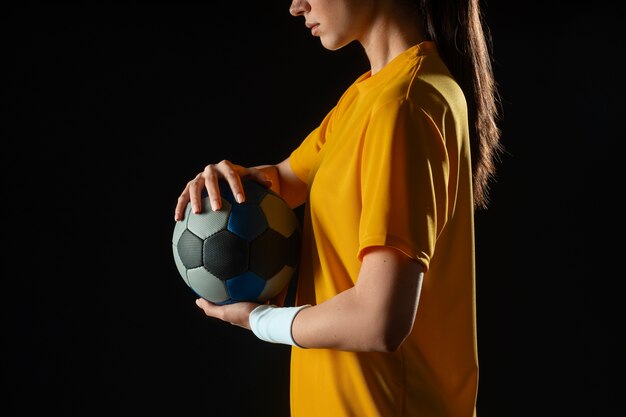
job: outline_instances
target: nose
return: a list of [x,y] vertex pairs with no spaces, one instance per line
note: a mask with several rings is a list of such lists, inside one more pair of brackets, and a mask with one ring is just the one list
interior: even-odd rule
[[308,1],[304,0],[292,0],[291,5],[289,9],[289,11],[292,16],[299,16],[303,14],[307,11],[308,11]]

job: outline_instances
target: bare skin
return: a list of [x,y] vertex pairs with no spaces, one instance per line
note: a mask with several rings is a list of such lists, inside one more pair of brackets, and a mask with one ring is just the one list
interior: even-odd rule
[[[295,317],[292,329],[293,337],[299,345],[309,348],[325,348],[355,351],[374,351],[387,352],[397,350],[412,329],[419,301],[424,272],[423,265],[393,247],[371,247],[365,254],[355,286],[322,303],[303,310]],[[424,39],[423,33],[416,23],[414,12],[405,8],[404,3],[392,0],[293,0],[290,9],[291,15],[303,17],[313,36],[319,37],[324,47],[331,50],[339,49],[353,41],[359,42],[364,48],[370,62],[372,75],[406,49]],[[279,193],[293,208],[305,203],[307,186],[291,170],[288,158],[277,164],[246,168],[226,160],[208,166],[188,183],[179,197],[175,211],[175,220],[181,220],[186,204],[191,201],[193,212],[200,212],[201,191],[207,189],[213,210],[219,210],[221,206],[218,184],[219,178],[225,178],[239,201],[245,201],[245,196],[241,181],[242,177],[251,178]],[[220,306],[199,298],[197,305],[209,316],[249,329],[249,314],[258,304],[246,302]]]
[[[396,249],[385,247],[373,247],[365,254],[356,285],[325,302],[301,311],[294,321],[292,329],[293,337],[300,346],[312,348],[330,348],[357,351],[395,351],[412,329],[423,277],[423,269],[421,265]],[[269,185],[267,178],[271,179],[272,188],[287,198],[288,203],[294,207],[304,202],[306,185],[298,179],[290,168],[288,158],[279,164],[252,168],[244,168],[226,161],[208,167],[189,183],[179,198],[177,209],[183,209],[189,200],[199,202],[202,189],[206,188],[211,196],[214,209],[219,209],[219,196],[217,182],[219,178],[227,178],[234,194],[243,192],[240,180],[241,176],[249,177]],[[246,302],[220,306],[199,298],[196,303],[207,315],[249,329],[249,313],[260,304]],[[199,206],[193,210],[201,210]]]

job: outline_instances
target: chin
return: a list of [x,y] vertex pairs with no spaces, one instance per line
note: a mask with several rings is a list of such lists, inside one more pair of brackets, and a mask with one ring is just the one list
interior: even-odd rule
[[320,38],[321,43],[324,48],[328,50],[333,51],[340,49],[347,45],[347,43],[345,43],[334,41],[326,40],[322,38]]

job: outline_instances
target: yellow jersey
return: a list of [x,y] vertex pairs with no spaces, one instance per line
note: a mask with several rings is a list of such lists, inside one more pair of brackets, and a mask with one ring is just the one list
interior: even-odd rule
[[375,75],[363,74],[347,89],[333,109],[290,155],[290,164],[295,174],[307,184],[308,192],[304,215],[302,250],[296,304],[318,304],[355,285],[365,248],[384,245],[396,248],[423,265],[426,270],[416,318],[411,334],[395,353],[369,353],[292,347],[291,356],[291,417],[469,417],[474,416],[478,381],[475,300],[475,262],[472,181],[467,106],[464,95],[438,54],[435,43],[428,41],[414,46],[397,56]]

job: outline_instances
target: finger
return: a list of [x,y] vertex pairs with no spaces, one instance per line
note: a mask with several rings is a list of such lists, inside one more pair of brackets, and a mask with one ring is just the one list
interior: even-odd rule
[[175,221],[180,221],[183,219],[185,210],[188,202],[190,201],[189,194],[189,188],[190,187],[186,186],[182,194],[178,197],[177,202],[175,209],[174,216]]
[[210,201],[211,208],[214,212],[220,210],[222,206],[221,195],[218,183],[219,179],[219,172],[216,166],[211,164],[206,167],[203,173],[203,186],[206,190]]
[[243,203],[245,200],[245,194],[241,179],[241,175],[247,175],[247,169],[241,166],[233,164],[229,160],[224,160],[219,163],[217,168],[225,180],[227,181],[235,199],[239,203]]
[[217,307],[216,305],[202,298],[198,298],[197,300],[196,298],[196,305],[202,309],[206,316],[215,317],[215,310]]
[[188,189],[187,194],[189,199],[190,199],[192,211],[193,213],[198,214],[202,212],[202,192],[205,181],[204,179],[205,171],[199,174],[192,180],[188,184]]

